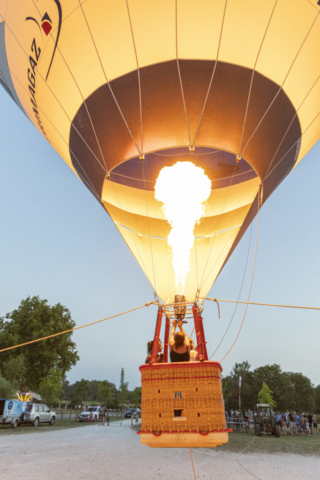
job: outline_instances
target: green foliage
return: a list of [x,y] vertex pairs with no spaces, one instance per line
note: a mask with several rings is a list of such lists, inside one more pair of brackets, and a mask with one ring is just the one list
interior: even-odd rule
[[75,394],[72,400],[71,405],[73,406],[78,405],[82,405],[87,398],[88,397],[89,389],[89,381],[82,379],[81,380],[81,381],[77,383]]
[[26,391],[26,376],[27,372],[26,361],[24,354],[21,354],[16,356],[10,356],[7,361],[3,362],[2,367],[2,371],[3,375],[11,384],[13,388],[17,391]]
[[249,409],[254,410],[256,405],[256,400],[265,382],[273,393],[272,395],[278,410],[283,412],[289,409],[298,412],[309,411],[313,411],[317,404],[320,412],[320,390],[317,398],[316,390],[309,379],[300,373],[283,372],[279,365],[267,365],[256,369],[252,371],[247,361],[240,364],[236,363],[229,375],[222,379],[222,386],[224,394],[225,405],[227,410],[238,408],[239,375],[242,375],[242,410],[245,411]]
[[14,388],[12,384],[1,375],[0,376],[0,398],[8,399],[15,398],[16,398],[16,396],[17,390],[15,389]]
[[113,402],[113,397],[111,389],[107,380],[100,382],[99,391],[99,395],[98,397],[102,404],[103,403],[108,409],[110,406]]
[[316,413],[320,414],[320,385],[318,385],[314,390],[314,399],[315,409]]
[[131,402],[131,404],[136,405],[134,406],[138,407],[141,405],[141,401],[142,391],[141,387],[137,387],[132,391],[134,392],[129,392],[129,398]]
[[124,369],[123,367],[121,370],[120,384],[119,391],[119,403],[120,405],[124,405],[128,399],[128,382],[125,382],[125,378]]
[[[17,309],[0,319],[0,343],[3,348],[40,338],[73,328],[75,324],[71,317],[69,310],[59,303],[53,306],[48,305],[47,300],[42,300],[38,297],[29,297],[23,300]],[[63,376],[71,367],[75,365],[79,357],[77,353],[75,343],[71,340],[72,332],[24,347],[23,352],[24,358],[26,387],[31,390],[38,390],[40,379],[45,378],[49,373],[50,368],[55,367],[59,368]],[[21,355],[21,350],[19,349],[7,352],[3,352],[0,358],[0,365],[1,371],[13,359]]]
[[53,367],[49,369],[49,373],[46,377],[41,380],[39,388],[39,392],[42,398],[45,403],[58,403],[60,398],[63,394],[62,385],[63,381],[61,373],[57,367]]
[[273,394],[272,390],[269,388],[267,384],[263,382],[263,386],[258,395],[258,403],[263,404],[268,404],[272,406],[272,407],[276,407],[276,402],[274,402],[272,394]]

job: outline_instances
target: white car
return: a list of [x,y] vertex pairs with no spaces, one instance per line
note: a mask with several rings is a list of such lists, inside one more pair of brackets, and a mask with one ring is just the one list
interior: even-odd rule
[[79,422],[88,421],[90,421],[90,415],[92,415],[92,421],[94,422],[98,421],[99,417],[99,412],[100,406],[95,407],[91,406],[88,406],[85,411],[82,412],[79,416]]

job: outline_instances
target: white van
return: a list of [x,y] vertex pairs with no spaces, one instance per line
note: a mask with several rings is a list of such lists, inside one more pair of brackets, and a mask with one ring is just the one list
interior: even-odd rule
[[23,416],[26,409],[27,402],[24,402],[16,400],[12,400],[0,399],[0,424],[11,424],[12,428],[16,428],[23,420]]

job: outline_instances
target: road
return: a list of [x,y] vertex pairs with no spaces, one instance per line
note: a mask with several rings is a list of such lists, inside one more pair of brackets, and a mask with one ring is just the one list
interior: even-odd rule
[[[103,479],[162,480],[172,479],[177,480],[194,480],[189,449],[152,449],[140,444],[140,437],[130,428],[131,420],[125,420],[120,427],[119,423],[108,426],[89,425],[80,428],[22,435],[0,436],[1,480],[15,480],[19,478],[26,480],[61,480],[68,479],[98,480]],[[255,478],[263,480],[302,480],[320,480],[320,456],[280,455],[239,455],[211,449],[192,449],[193,457],[197,479],[216,480],[251,480]],[[239,465],[238,460],[243,466]]]

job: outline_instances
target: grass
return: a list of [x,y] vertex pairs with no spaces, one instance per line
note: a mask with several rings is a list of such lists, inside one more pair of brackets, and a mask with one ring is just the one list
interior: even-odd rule
[[[281,432],[280,438],[276,438],[272,435],[268,434],[264,437],[257,437],[254,432],[254,429],[250,429],[247,434],[244,432],[239,432],[229,433],[229,439],[228,443],[222,446],[216,447],[216,451],[234,453],[238,453],[249,446],[248,450],[241,452],[244,454],[287,454],[312,455],[320,456],[320,430],[309,437],[301,437],[296,435],[286,436],[284,432]],[[135,433],[141,429],[141,425],[131,427]]]
[[[80,422],[72,418],[71,421],[65,420],[57,420],[53,426],[48,425],[48,423],[42,423],[35,427],[31,425],[27,424],[22,424],[14,430],[10,424],[0,426],[0,438],[5,435],[17,435],[33,433],[40,433],[44,432],[61,430],[78,428],[85,427],[89,425],[94,425],[90,422]],[[118,422],[122,420],[120,417],[110,417],[110,422]]]

